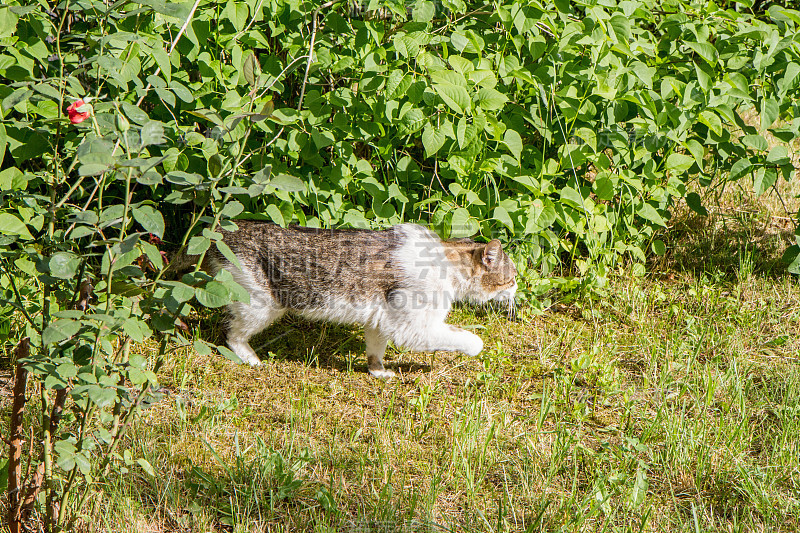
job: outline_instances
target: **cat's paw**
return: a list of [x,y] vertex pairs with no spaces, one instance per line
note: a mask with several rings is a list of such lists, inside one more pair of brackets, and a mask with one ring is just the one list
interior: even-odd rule
[[474,334],[470,334],[470,338],[468,338],[464,348],[463,353],[469,356],[476,356],[483,350],[484,344],[481,338]]
[[381,379],[389,379],[395,377],[395,372],[387,369],[375,369],[377,370],[370,369],[369,372],[371,376]]
[[234,353],[242,362],[254,367],[262,366],[262,362],[249,345],[245,344],[229,342],[228,345]]

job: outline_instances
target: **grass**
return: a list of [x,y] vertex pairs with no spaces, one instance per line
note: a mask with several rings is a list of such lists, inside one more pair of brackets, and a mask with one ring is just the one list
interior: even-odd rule
[[644,279],[617,279],[602,302],[585,302],[539,316],[521,315],[515,322],[496,314],[461,308],[454,313],[453,323],[479,325],[488,350],[474,359],[454,354],[393,353],[389,358],[400,378],[385,383],[366,376],[359,331],[355,328],[326,326],[291,318],[270,329],[262,341],[279,336],[262,368],[255,369],[187,351],[171,358],[161,373],[165,398],[147,411],[132,431],[129,447],[134,456],[143,455],[159,474],[153,477],[136,468],[111,482],[106,495],[103,529],[116,531],[201,531],[796,531],[800,526],[799,474],[800,460],[800,340],[800,286],[790,277],[759,273],[751,251],[743,250],[734,275],[676,272]]
[[[149,407],[132,427],[125,451],[150,463],[152,475],[135,462],[109,477],[92,501],[100,511],[93,525],[100,531],[164,532],[255,531],[617,531],[621,532],[798,531],[800,520],[800,286],[778,261],[788,233],[765,209],[736,207],[706,219],[680,214],[670,233],[671,253],[651,264],[646,278],[615,275],[604,298],[554,306],[540,316],[523,307],[514,320],[492,311],[462,307],[453,312],[452,323],[477,327],[488,348],[478,357],[394,351],[386,357],[399,378],[384,383],[367,376],[360,329],[285,319],[254,341],[266,364],[256,369],[185,349],[172,355],[160,371],[163,398]],[[213,318],[200,322],[201,336],[213,339],[217,328]],[[146,344],[134,348],[146,354],[155,348]]]

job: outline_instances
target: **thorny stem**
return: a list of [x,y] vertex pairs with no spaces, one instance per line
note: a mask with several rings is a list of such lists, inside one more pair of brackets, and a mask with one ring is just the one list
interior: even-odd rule
[[10,424],[8,473],[8,487],[9,505],[7,517],[10,533],[20,533],[21,529],[20,513],[21,465],[21,457],[23,430],[23,420],[25,401],[25,391],[27,383],[27,371],[19,359],[25,359],[29,354],[30,345],[29,340],[26,336],[20,342],[16,350],[18,360],[13,395],[13,401]]

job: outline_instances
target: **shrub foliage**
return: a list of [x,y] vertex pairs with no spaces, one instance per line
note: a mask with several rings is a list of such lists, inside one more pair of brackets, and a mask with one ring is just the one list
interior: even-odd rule
[[[799,12],[775,6],[754,14],[747,5],[669,0],[514,2],[415,1],[302,3],[290,0],[96,2],[67,0],[57,4],[13,1],[0,6],[0,267],[0,332],[8,344],[29,336],[32,348],[24,362],[41,392],[38,428],[44,439],[30,460],[44,465],[43,497],[31,508],[56,530],[83,512],[101,477],[135,465],[118,447],[130,420],[155,390],[158,363],[171,347],[189,344],[184,320],[196,302],[210,308],[247,297],[224,270],[215,279],[196,271],[175,282],[165,279],[161,240],[200,255],[213,246],[228,254],[219,231],[234,228],[236,218],[262,218],[282,225],[382,227],[408,220],[431,225],[444,237],[495,236],[514,244],[532,295],[561,283],[600,285],[621,256],[642,263],[648,250],[664,253],[658,236],[679,199],[700,215],[707,214],[697,193],[686,194],[691,182],[750,179],[757,194],[794,175],[787,145],[800,133],[796,101],[800,84]],[[130,354],[130,345],[155,336],[160,350],[151,358]],[[546,278],[564,264],[573,269],[573,281]],[[800,269],[796,245],[786,252],[792,272]],[[68,401],[71,408],[62,425],[49,423]],[[741,113],[755,107],[761,123],[746,124]],[[195,349],[208,354],[214,347],[195,339]],[[768,144],[766,132],[783,142]]]

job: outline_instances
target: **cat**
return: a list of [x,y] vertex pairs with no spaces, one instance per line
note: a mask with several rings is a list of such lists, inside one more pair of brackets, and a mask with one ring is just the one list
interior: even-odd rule
[[212,246],[202,266],[213,275],[224,267],[250,295],[250,303],[234,302],[228,305],[227,342],[231,350],[244,362],[257,366],[262,362],[248,343],[251,338],[289,311],[313,319],[364,325],[368,373],[378,378],[391,378],[395,373],[385,368],[383,359],[389,341],[414,351],[459,351],[475,357],[483,348],[483,340],[475,334],[445,323],[451,304],[458,299],[482,303],[492,299],[512,305],[517,287],[515,266],[496,239],[484,244],[465,239],[443,241],[432,231],[416,224],[403,224],[381,231],[354,229],[319,229],[296,226],[283,227],[266,222],[237,220],[238,230],[224,233],[223,241],[232,250],[239,262],[237,267]]

